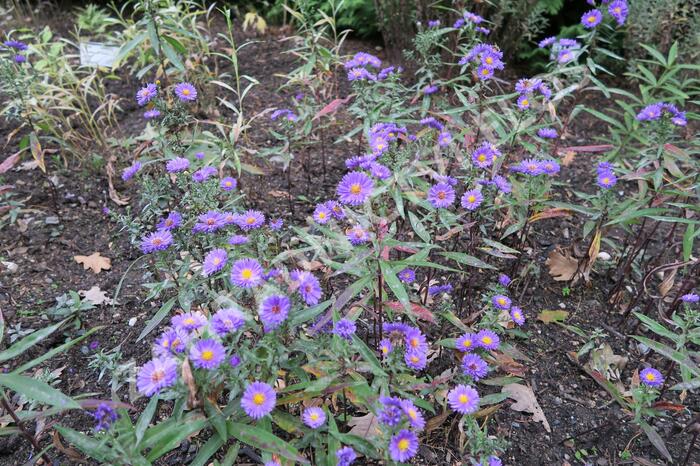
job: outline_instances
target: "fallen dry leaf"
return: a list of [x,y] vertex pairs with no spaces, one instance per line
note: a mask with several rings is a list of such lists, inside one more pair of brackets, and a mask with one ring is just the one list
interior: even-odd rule
[[348,433],[367,439],[371,437],[373,438],[381,433],[378,420],[374,414],[368,413],[367,415],[360,417],[352,417],[348,420],[347,424],[353,428]]
[[0,164],[0,174],[2,174],[8,171],[13,167],[16,165],[19,160],[20,153],[18,152],[8,157],[1,163]]
[[495,351],[491,354],[493,354],[495,361],[498,366],[500,370],[514,376],[524,377],[526,374],[526,367],[514,360],[511,356]]
[[537,320],[544,322],[542,323],[562,322],[567,319],[569,314],[567,311],[557,310],[544,310],[537,315]]
[[199,405],[197,397],[197,389],[191,367],[189,363],[189,359],[185,358],[182,364],[181,369],[181,374],[186,386],[188,389],[188,399],[187,404],[190,409],[198,406]]
[[89,256],[78,255],[74,256],[74,260],[78,263],[83,265],[84,269],[85,270],[91,269],[95,275],[103,270],[107,270],[111,268],[111,259],[101,256],[99,252],[95,252]]
[[625,367],[628,361],[627,357],[616,355],[609,344],[605,343],[603,345],[591,351],[591,357],[585,366],[591,370],[596,371],[605,376],[605,378],[611,381],[616,381],[620,380],[620,373]]
[[505,393],[516,402],[509,407],[514,410],[522,412],[524,411],[533,414],[533,421],[538,422],[542,422],[544,427],[547,432],[551,432],[550,426],[531,388],[527,386],[519,384],[508,384],[502,388],[502,393]]
[[555,281],[569,281],[573,279],[577,272],[578,268],[578,260],[569,255],[568,251],[563,251],[558,247],[550,253],[545,263],[549,269],[549,272]]
[[88,290],[79,290],[79,294],[87,300],[96,305],[108,304],[109,305],[113,303],[112,299],[108,297],[106,293],[99,288],[100,287],[95,285]]
[[573,151],[567,151],[562,159],[562,165],[566,167],[567,167],[574,161],[576,153]]

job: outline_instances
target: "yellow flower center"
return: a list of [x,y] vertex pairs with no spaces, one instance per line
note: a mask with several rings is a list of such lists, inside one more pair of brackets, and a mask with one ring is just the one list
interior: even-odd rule
[[167,348],[169,348],[171,343],[167,340],[164,340],[162,343],[162,347]]
[[246,219],[246,223],[249,225],[254,224],[256,219],[255,218],[251,216]]
[[474,195],[470,195],[471,196],[468,196],[467,200],[469,201],[467,202],[474,203],[476,201],[476,197]]
[[482,71],[482,75],[487,75],[489,74],[489,70],[487,69],[483,69]]
[[204,361],[210,361],[213,359],[214,355],[213,351],[209,350],[206,350],[202,352],[201,357]]
[[263,404],[265,402],[266,398],[264,394],[262,393],[256,393],[253,397],[253,402],[254,404],[259,406]]
[[165,371],[161,369],[156,369],[151,375],[151,380],[153,383],[157,383],[163,380],[165,376]]
[[310,414],[310,419],[315,421],[319,419],[319,417],[318,413],[314,412]]
[[461,404],[465,404],[468,403],[469,399],[467,395],[465,394],[460,394],[458,398],[458,400]]
[[215,223],[215,219],[212,218],[208,218],[210,219],[207,219],[207,224],[209,225],[213,225]]
[[500,298],[497,300],[500,305],[505,305],[506,303],[505,299],[504,298]]
[[252,278],[253,274],[252,270],[247,268],[241,271],[241,277],[246,280],[250,280]]
[[319,212],[318,217],[322,220],[326,218],[326,214],[323,212]]
[[184,320],[184,322],[185,324],[190,325],[195,324],[195,320],[193,318],[189,317]]
[[190,90],[188,89],[183,89],[182,92],[182,94],[186,96],[190,95]]
[[162,244],[162,240],[160,238],[156,238],[154,239],[153,239],[152,243],[157,246]]
[[485,344],[491,344],[493,340],[492,339],[490,336],[485,336],[482,338],[482,342]]
[[602,180],[604,184],[608,184],[610,182],[610,178],[608,177],[604,177]]
[[408,412],[409,417],[412,419],[416,419],[417,415],[416,411],[413,409],[409,409]]
[[410,341],[410,345],[414,348],[418,347],[419,345],[419,340],[416,338],[412,338]]
[[356,195],[361,193],[361,188],[360,184],[356,183],[350,186],[350,191],[351,193]]
[[588,18],[588,22],[591,23],[595,22],[596,19],[595,16],[589,16]]
[[522,105],[524,106],[528,106],[529,104],[529,100],[527,99],[523,99],[522,101]]
[[273,305],[271,309],[271,312],[275,314],[277,314],[279,313],[281,309],[279,305]]
[[463,344],[464,347],[468,347],[467,348],[472,346],[472,341],[468,339],[464,341]]
[[480,162],[485,162],[486,160],[486,156],[484,154],[480,154],[477,158]]
[[443,191],[439,191],[437,195],[438,199],[444,200],[446,197],[446,193]]
[[645,376],[646,379],[650,381],[654,381],[655,379],[655,375],[652,373],[647,373]]
[[219,265],[221,263],[221,259],[217,257],[213,259],[214,266],[215,265]]
[[174,222],[170,219],[166,219],[164,223],[167,226],[172,226]]
[[401,452],[408,450],[408,449],[410,445],[409,440],[405,439],[401,439],[398,443],[397,447]]
[[225,184],[227,187],[231,187],[232,186],[232,182],[230,181],[226,181]]
[[492,57],[488,57],[485,59],[486,63],[491,64],[493,63],[493,59]]
[[410,357],[411,361],[411,362],[416,363],[420,362],[419,361],[419,358],[416,356],[414,355]]

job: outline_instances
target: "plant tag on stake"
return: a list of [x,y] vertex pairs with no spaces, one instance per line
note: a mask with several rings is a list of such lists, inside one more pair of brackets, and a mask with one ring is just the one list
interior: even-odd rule
[[81,66],[103,67],[111,68],[115,63],[120,47],[106,45],[101,43],[89,42],[80,42],[80,62]]

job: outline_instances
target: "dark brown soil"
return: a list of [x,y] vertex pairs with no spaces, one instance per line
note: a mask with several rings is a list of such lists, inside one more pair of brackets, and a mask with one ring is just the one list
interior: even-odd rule
[[[56,190],[39,170],[12,171],[3,176],[1,184],[11,184],[24,205],[16,223],[4,227],[0,241],[0,258],[17,265],[17,272],[0,268],[0,305],[7,327],[2,349],[8,346],[8,329],[37,329],[46,325],[46,313],[59,295],[96,286],[112,296],[123,279],[117,306],[101,306],[81,313],[82,328],[67,326],[17,360],[7,362],[2,368],[9,370],[94,327],[103,327],[80,345],[40,366],[45,370],[62,369],[58,388],[72,396],[91,391],[96,399],[111,397],[107,380],[97,381],[97,373],[87,367],[91,341],[106,349],[121,345],[123,359],[142,364],[150,355],[150,337],[136,344],[136,338],[160,303],[143,304],[142,268],[127,270],[139,254],[102,212],[103,207],[118,209],[109,199],[105,172],[71,160],[68,168],[52,160],[47,170]],[[620,376],[626,387],[642,355],[634,342],[624,338],[629,329],[616,323],[621,316],[607,305],[607,292],[613,281],[602,265],[589,286],[575,286],[568,297],[562,296],[562,285],[550,279],[543,262],[555,244],[570,244],[580,231],[581,219],[571,218],[540,221],[531,229],[526,260],[535,266],[535,279],[515,281],[513,293],[528,313],[527,336],[514,345],[530,359],[517,369],[534,392],[552,429],[548,432],[528,414],[512,411],[507,400],[490,417],[489,430],[510,442],[502,460],[507,465],[570,465],[666,464],[617,403],[566,354],[580,349],[586,340],[560,326],[535,320],[539,311],[564,308],[571,313],[567,322],[590,334],[595,328],[603,328],[615,353],[629,357],[630,363]],[[249,205],[284,219],[286,223],[303,222],[313,209],[314,201],[332,197],[337,182],[344,172],[344,158],[354,154],[354,145],[327,143],[323,162],[317,145],[301,155],[291,166],[293,213],[279,191],[287,191],[286,177],[278,167],[254,158],[246,161],[261,167],[267,176],[243,175],[240,181]],[[240,56],[241,72],[261,80],[247,100],[246,112],[257,112],[270,107],[283,106],[292,96],[277,91],[282,81],[274,75],[291,70],[294,57],[281,53],[290,46],[274,33],[243,49]],[[663,399],[687,407],[654,423],[678,465],[687,450],[692,434],[680,431],[700,408],[696,394],[681,402],[676,392],[669,392]],[[453,416],[423,439],[419,463],[443,465],[467,464],[458,451],[459,435]],[[138,108],[131,102],[137,83],[127,78],[113,84],[111,91],[125,96],[120,124],[126,135],[138,134],[142,126]],[[0,436],[0,465],[22,465],[34,455],[27,441],[18,435]],[[591,162],[581,155],[560,175],[577,190],[590,190]],[[200,435],[165,457],[159,464],[178,465],[189,463],[207,435]],[[95,274],[75,262],[73,255],[89,255],[96,251],[111,259],[112,268]],[[570,137],[571,145],[594,143],[589,136],[605,130],[583,116]],[[84,431],[93,422],[86,413],[71,412],[54,420]],[[257,148],[269,147],[273,142],[267,139],[263,121],[249,130],[247,144]],[[350,127],[341,117],[336,127],[330,129],[327,141],[333,141]],[[61,464],[85,464],[52,450],[49,455]],[[0,140],[4,140],[15,127],[4,120],[0,121]],[[135,195],[134,188],[116,180],[121,195]],[[52,441],[48,426],[37,439],[43,447]],[[349,50],[366,50],[369,45],[350,41]],[[4,150],[5,157],[15,152],[17,137]],[[571,193],[561,188],[555,195],[571,202]],[[650,354],[647,360],[663,368],[665,362]],[[696,450],[689,464],[700,461],[700,449]],[[163,405],[158,416],[165,417],[169,407]],[[499,391],[500,387],[484,387],[484,391]],[[347,89],[340,89],[339,97],[345,97]]]

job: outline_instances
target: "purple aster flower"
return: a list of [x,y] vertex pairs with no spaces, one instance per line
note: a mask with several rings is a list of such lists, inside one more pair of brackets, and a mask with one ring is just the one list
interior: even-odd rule
[[293,280],[299,283],[299,292],[307,305],[316,305],[320,300],[322,292],[318,279],[312,274],[309,272],[296,270],[289,275]]
[[404,360],[407,366],[412,369],[417,370],[421,370],[425,368],[427,364],[427,356],[424,351],[416,350],[408,350],[404,356]]
[[569,49],[564,49],[559,51],[557,58],[558,63],[563,64],[565,64],[572,61],[576,58],[576,56],[575,52]]
[[443,131],[439,133],[438,138],[437,140],[440,147],[444,147],[449,146],[452,140],[452,134],[447,131]]
[[440,285],[430,286],[428,290],[429,296],[433,296],[444,293],[449,293],[451,292],[453,288],[451,284],[446,284],[444,285]]
[[534,78],[532,79],[521,79],[517,82],[515,86],[515,90],[519,93],[524,95],[533,93],[542,83],[541,79]]
[[348,81],[354,81],[371,80],[373,75],[368,71],[365,68],[358,67],[348,70],[347,77]]
[[200,183],[205,181],[213,176],[217,174],[216,168],[209,166],[205,166],[193,173],[192,178],[194,182]]
[[541,162],[541,167],[544,173],[551,176],[556,174],[560,172],[560,166],[556,161],[549,159]]
[[409,327],[405,332],[405,342],[407,350],[418,350],[423,352],[427,352],[428,346],[427,341],[425,336],[418,328]]
[[200,151],[195,153],[195,158],[199,160],[200,160],[204,159],[205,155],[205,153]]
[[354,462],[357,457],[357,455],[352,447],[346,446],[336,451],[337,466],[350,466]]
[[531,176],[537,176],[543,174],[544,172],[541,162],[534,159],[527,159],[522,161],[510,169],[513,171],[524,173]]
[[374,183],[371,178],[362,172],[356,171],[345,174],[337,188],[337,193],[341,203],[357,206],[363,204],[370,196],[374,187]]
[[415,271],[409,268],[407,268],[400,271],[397,275],[397,277],[403,282],[409,284],[414,282],[415,280]]
[[682,296],[681,295],[681,300],[686,303],[690,304],[691,303],[698,303],[700,300],[700,296],[697,294],[693,293],[689,293]]
[[188,159],[182,157],[178,157],[168,161],[166,165],[166,170],[171,173],[181,172],[188,169],[190,165],[190,163]]
[[235,368],[239,366],[241,362],[241,358],[237,355],[235,354],[231,356],[229,360],[229,365],[231,368]]
[[522,95],[517,99],[517,103],[518,107],[522,110],[526,110],[529,109],[531,104],[530,99],[528,95]]
[[478,408],[480,399],[477,391],[473,387],[464,385],[457,385],[455,388],[448,392],[447,398],[451,409],[461,414],[465,415],[474,413]]
[[371,136],[369,143],[372,150],[372,154],[376,156],[377,155],[381,155],[389,149],[389,144],[387,140],[383,136],[379,135]]
[[275,406],[277,398],[276,393],[271,386],[263,382],[255,381],[247,386],[244,391],[241,401],[241,406],[248,416],[256,420],[260,419],[270,413],[271,413]]
[[616,0],[609,4],[608,10],[610,14],[615,20],[619,26],[624,25],[628,14],[628,6],[626,0]]
[[393,66],[389,66],[387,67],[382,69],[377,75],[377,79],[379,80],[383,80],[389,77],[391,75],[398,74],[402,71],[401,67],[397,68]]
[[329,222],[332,217],[332,213],[330,209],[324,204],[318,204],[315,209],[314,214],[313,212],[313,217],[316,222],[320,224],[325,224]]
[[250,258],[246,258],[235,261],[232,267],[230,277],[232,283],[238,287],[247,288],[251,288],[260,285],[263,281],[262,275],[263,273],[263,268],[257,260]]
[[487,168],[502,154],[497,150],[495,146],[488,142],[484,142],[476,149],[472,155],[472,161],[477,167],[482,168]]
[[203,275],[206,277],[218,272],[225,266],[227,259],[227,254],[226,250],[218,248],[220,249],[215,249],[209,252],[206,256],[203,263],[202,270]]
[[391,438],[389,445],[389,451],[391,459],[398,462],[405,462],[416,455],[418,451],[418,440],[415,434],[409,430],[404,429]]
[[357,246],[363,244],[369,240],[369,235],[367,231],[359,225],[355,225],[346,231],[346,237],[353,246]]
[[20,54],[16,54],[13,58],[14,62],[19,64],[24,63],[27,61],[27,57],[24,55]]
[[339,320],[334,324],[333,333],[348,341],[352,341],[352,337],[356,331],[356,326],[354,322],[348,319],[344,318]]
[[500,175],[496,175],[493,179],[493,181],[496,186],[498,190],[506,194],[511,192],[512,191],[512,187],[511,185],[506,178]]
[[538,43],[538,47],[541,48],[545,48],[551,45],[556,41],[556,37],[555,36],[551,36],[542,40]]
[[243,235],[232,235],[228,240],[228,244],[231,245],[241,245],[247,243],[249,240],[247,236]]
[[239,227],[245,231],[247,231],[261,227],[265,222],[265,217],[263,213],[259,211],[255,210],[249,210],[242,214],[236,219],[236,223]]
[[494,295],[491,300],[493,305],[498,309],[502,310],[506,310],[510,309],[511,305],[511,300],[507,296],[498,294],[500,295]]
[[141,239],[141,251],[146,254],[167,249],[173,242],[172,234],[167,230],[158,230],[145,236]]
[[221,180],[220,185],[221,189],[225,191],[229,191],[234,190],[237,186],[237,181],[235,178],[231,177],[225,177]]
[[310,407],[305,409],[302,415],[302,419],[303,423],[312,429],[317,429],[325,423],[326,419],[326,415],[323,409],[319,407]]
[[210,210],[205,214],[203,214],[198,217],[198,221],[193,228],[193,233],[212,233],[226,225],[226,221],[224,216],[220,212]]
[[222,337],[228,334],[235,333],[245,325],[245,315],[237,309],[233,308],[223,308],[218,311],[212,316],[210,325],[213,331],[218,335]]
[[196,100],[198,95],[197,91],[193,85],[189,83],[185,82],[176,85],[174,91],[176,95],[181,102],[190,102]]
[[272,331],[281,325],[286,319],[291,308],[291,301],[287,296],[281,295],[273,295],[265,298],[260,305],[259,312],[260,319],[266,332]]
[[156,109],[151,109],[144,112],[143,117],[147,120],[155,119],[161,115],[160,111]]
[[391,170],[387,167],[381,164],[373,161],[370,165],[370,171],[371,175],[379,179],[384,180],[391,176]]
[[169,213],[167,217],[160,219],[156,226],[157,229],[162,230],[167,230],[171,231],[179,227],[182,220],[182,216],[177,212],[174,211]]
[[485,65],[480,65],[477,69],[477,76],[479,80],[485,81],[493,77],[494,71],[492,67],[489,67]]
[[411,427],[419,431],[423,430],[425,426],[425,420],[423,415],[421,411],[414,404],[411,400],[401,400],[401,407],[405,415],[408,417]]
[[100,431],[107,431],[111,426],[113,422],[117,420],[119,416],[109,404],[102,402],[98,406],[94,413],[91,413],[91,416],[97,421],[94,430],[99,432]]
[[275,231],[277,231],[281,229],[283,225],[283,220],[279,218],[274,220],[270,220],[269,225],[270,230]]
[[383,357],[387,357],[392,351],[393,350],[393,346],[390,340],[385,338],[386,339],[382,339],[379,343],[379,350]]
[[154,352],[159,357],[168,357],[174,354],[183,353],[190,338],[184,330],[168,329],[159,336],[154,343]]
[[599,162],[597,165],[596,170],[598,174],[612,171],[614,168],[613,164],[609,162],[603,161],[604,162]]
[[146,396],[150,397],[164,389],[175,384],[177,379],[177,364],[175,360],[171,358],[158,358],[147,362],[139,371],[136,383],[138,391]]
[[122,174],[122,178],[124,181],[128,181],[130,179],[142,168],[142,164],[138,161],[134,161],[132,165],[123,170]]
[[476,336],[476,342],[477,346],[487,350],[494,350],[498,348],[500,343],[500,339],[496,333],[487,329],[485,329],[478,332]]
[[270,459],[272,460],[265,462],[263,466],[282,466],[280,462],[274,459]]
[[664,382],[664,378],[662,374],[657,370],[653,368],[649,367],[644,369],[640,372],[640,378],[641,382],[650,387],[656,388],[662,386]]
[[478,381],[486,376],[488,372],[488,364],[478,355],[474,353],[468,353],[463,356],[461,366],[464,374],[472,378],[475,382]]
[[413,327],[406,324],[398,322],[383,322],[383,332],[387,334],[393,334],[390,338],[402,338],[405,332],[406,332]]
[[440,20],[429,20],[427,24],[428,24],[428,27],[433,28],[439,27],[440,25]]
[[144,87],[139,90],[136,95],[137,104],[140,106],[144,106],[145,104],[149,102],[157,96],[158,91],[157,86],[153,83],[149,83]]
[[440,131],[445,127],[433,117],[431,115],[430,117],[426,117],[420,120],[420,124],[424,126],[427,126]]
[[281,118],[286,120],[289,121],[296,121],[297,117],[296,116],[291,110],[287,109],[278,109],[271,113],[270,119],[274,121]]
[[553,128],[541,128],[537,131],[537,135],[542,138],[547,139],[553,139],[558,137],[558,135],[557,131]]
[[456,20],[452,27],[455,29],[458,29],[464,26],[465,24],[465,20],[462,18],[460,18]]
[[504,274],[499,274],[498,280],[499,282],[502,286],[506,287],[511,283],[511,279],[508,275]]
[[190,359],[196,368],[206,369],[210,370],[215,369],[222,363],[225,358],[225,348],[217,341],[213,339],[205,339],[199,341],[191,347],[189,354]]
[[453,206],[455,199],[455,191],[448,183],[438,183],[430,188],[427,198],[434,208],[447,208]]
[[379,422],[391,427],[397,426],[401,421],[403,413],[403,409],[401,404],[402,400],[397,397],[390,397],[384,396],[379,398],[379,402],[382,404],[381,409],[378,413]]
[[488,466],[502,466],[502,462],[498,457],[494,456],[489,456],[488,459]]
[[525,322],[525,318],[523,312],[521,308],[517,306],[512,306],[510,313],[511,318],[518,326],[522,326]]
[[596,27],[602,20],[602,14],[598,9],[594,9],[584,13],[581,19],[581,23],[585,28],[590,29]]
[[482,33],[486,35],[490,34],[490,29],[484,27],[478,26],[474,28],[476,32]]
[[89,347],[90,350],[94,351],[98,349],[100,345],[100,342],[97,340],[92,340],[94,341],[90,342]]
[[430,95],[435,93],[438,92],[439,88],[437,85],[426,85],[428,86],[424,87],[423,92],[424,95]]
[[461,206],[469,211],[473,211],[477,209],[483,201],[483,196],[478,189],[472,189],[464,193],[461,199]]
[[479,24],[483,22],[484,18],[479,15],[467,11],[463,13],[463,15],[464,19],[474,24]]
[[563,38],[559,40],[558,44],[560,47],[569,48],[579,48],[580,46],[579,42],[577,40],[573,39],[565,38]]
[[598,173],[597,179],[597,183],[600,187],[604,189],[608,189],[612,187],[617,183],[617,177],[610,171],[605,172]]
[[206,317],[200,312],[196,311],[176,315],[171,318],[171,323],[176,330],[189,333],[205,326],[207,321]]
[[475,334],[467,333],[459,337],[456,341],[456,349],[460,351],[467,352],[472,351],[477,346],[477,339]]
[[22,51],[26,50],[28,48],[27,44],[21,41],[13,40],[8,40],[3,43],[6,47],[16,49],[14,50]]

